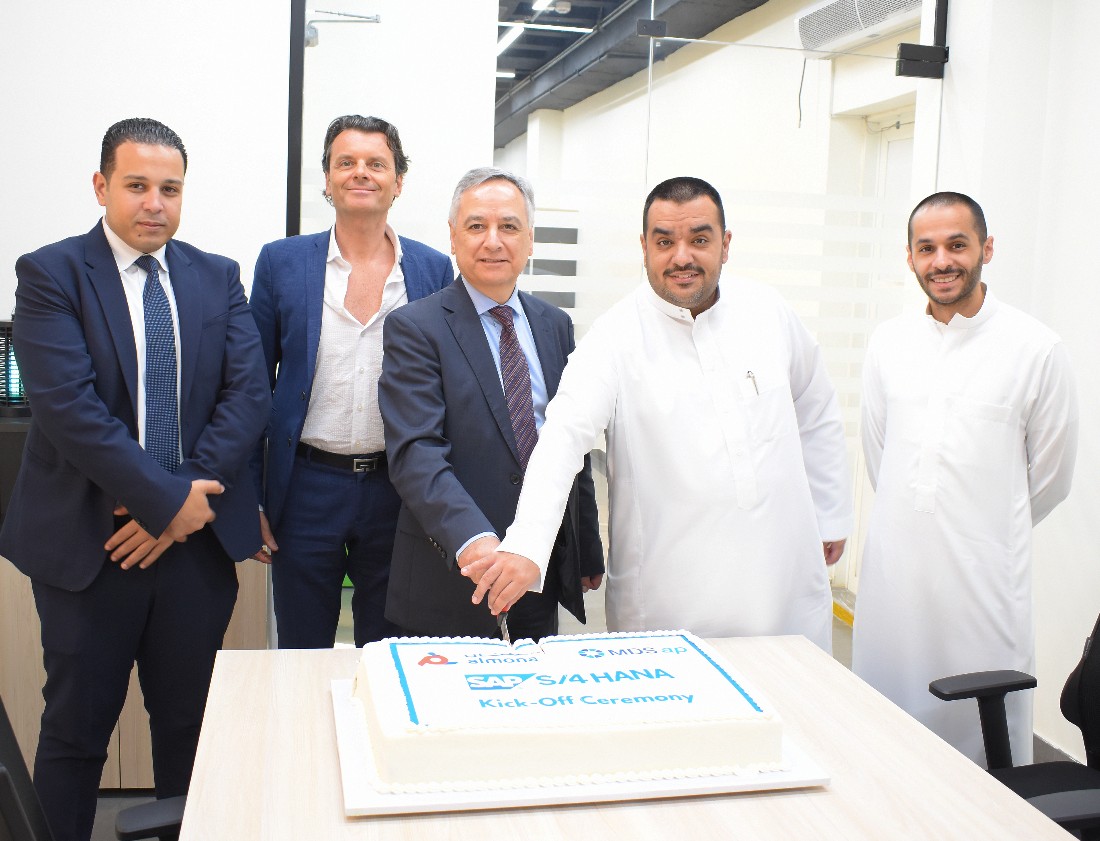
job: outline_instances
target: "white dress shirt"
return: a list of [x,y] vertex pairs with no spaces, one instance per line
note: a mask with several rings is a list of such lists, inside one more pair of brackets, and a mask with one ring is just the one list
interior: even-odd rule
[[377,397],[377,382],[381,373],[383,323],[387,314],[408,301],[401,263],[402,254],[399,237],[388,225],[385,233],[394,248],[394,264],[385,282],[380,309],[364,325],[344,307],[352,266],[341,255],[333,227],[331,232],[324,287],[321,330],[312,391],[301,437],[302,442],[328,452],[352,456],[385,450],[384,430]]
[[[137,353],[138,386],[136,398],[137,406],[138,441],[144,448],[146,415],[145,394],[146,362],[145,321],[143,295],[147,273],[134,262],[145,253],[136,250],[123,241],[110,227],[104,218],[102,225],[120,275],[130,315]],[[178,404],[180,392],[180,335],[178,314],[166,259],[166,244],[150,255],[157,261],[159,268],[159,280],[167,298],[171,311],[176,352],[177,400],[177,423],[179,418]]]

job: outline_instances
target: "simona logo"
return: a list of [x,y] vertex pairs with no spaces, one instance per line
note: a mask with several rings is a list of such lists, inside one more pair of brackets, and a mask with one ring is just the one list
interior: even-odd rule
[[457,664],[446,657],[442,655],[438,655],[434,653],[429,653],[418,662],[418,666],[431,665],[454,665]]

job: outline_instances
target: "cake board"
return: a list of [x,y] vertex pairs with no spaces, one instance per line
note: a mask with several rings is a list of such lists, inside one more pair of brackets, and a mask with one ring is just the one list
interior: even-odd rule
[[332,680],[331,686],[345,813],[351,817],[530,807],[782,790],[828,785],[831,778],[784,734],[783,757],[786,770],[700,778],[594,783],[526,788],[396,794],[378,792],[372,783],[373,760],[366,721],[360,704],[352,698],[352,679]]

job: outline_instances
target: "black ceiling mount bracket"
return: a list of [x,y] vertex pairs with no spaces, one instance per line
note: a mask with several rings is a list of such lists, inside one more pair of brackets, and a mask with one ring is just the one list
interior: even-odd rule
[[667,22],[662,20],[644,19],[637,20],[637,35],[661,38],[667,36]]
[[896,76],[902,76],[943,79],[946,64],[949,59],[949,50],[946,43],[947,13],[948,0],[937,0],[936,5],[934,28],[934,46],[916,44],[900,43],[898,47],[896,66]]

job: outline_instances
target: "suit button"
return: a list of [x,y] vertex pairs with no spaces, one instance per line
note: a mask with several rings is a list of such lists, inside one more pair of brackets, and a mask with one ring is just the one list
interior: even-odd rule
[[522,478],[519,474],[512,473],[510,477],[511,484],[516,485],[521,484]]
[[292,440],[289,436],[287,439],[287,443],[288,447],[292,445]]
[[307,396],[305,391],[301,391],[300,394],[300,400],[306,400]]

